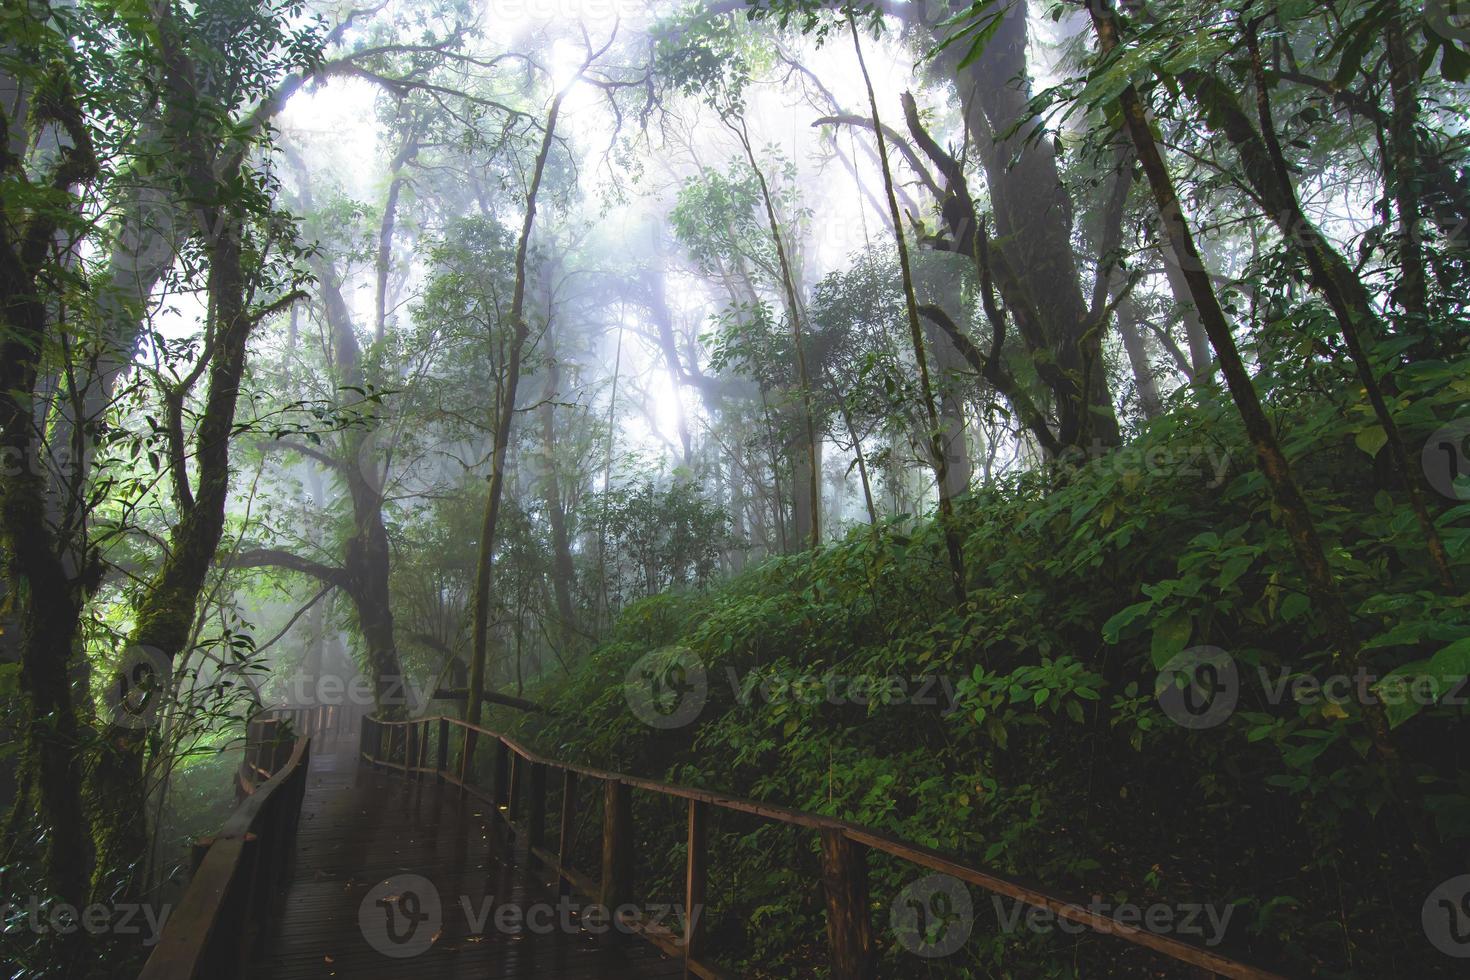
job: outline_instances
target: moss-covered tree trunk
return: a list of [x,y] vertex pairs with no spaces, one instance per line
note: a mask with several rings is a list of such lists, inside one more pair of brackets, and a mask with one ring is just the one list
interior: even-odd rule
[[[208,264],[206,287],[211,313],[204,352],[193,373],[166,395],[173,437],[169,463],[178,518],[161,565],[137,601],[130,644],[169,665],[186,652],[193,630],[197,604],[222,534],[230,476],[230,444],[250,333],[260,317],[246,308],[252,270],[248,268],[244,240],[248,206],[237,191],[242,160],[232,152],[221,154],[201,107],[195,70],[171,10],[162,6],[155,11],[166,111],[165,129],[181,163],[180,199],[197,201],[195,216]],[[91,783],[97,861],[93,888],[98,899],[111,899],[137,885],[137,870],[147,851],[144,729],[116,718],[109,726]],[[207,370],[208,386],[194,436],[195,486],[190,486],[182,434],[182,403],[199,376]]]
[[[66,249],[56,247],[81,206],[69,192],[97,176],[97,160],[66,70],[59,65],[29,64],[35,49],[7,50],[17,73],[0,79],[8,97],[0,111],[6,146],[0,149],[0,463],[0,553],[5,579],[0,622],[11,629],[20,664],[21,733],[20,792],[6,825],[5,854],[12,855],[32,820],[40,825],[46,883],[60,899],[80,905],[86,896],[90,853],[82,795],[84,728],[79,720],[69,668],[78,652],[78,624],[87,582],[92,578],[84,526],[70,517],[48,521],[48,490],[39,457],[49,451],[38,437],[45,398],[40,388],[45,359],[74,327],[57,318],[64,308],[55,301],[56,282],[65,278]],[[55,156],[38,164],[24,155],[41,131],[59,133]],[[36,187],[44,185],[55,198],[38,197]]]

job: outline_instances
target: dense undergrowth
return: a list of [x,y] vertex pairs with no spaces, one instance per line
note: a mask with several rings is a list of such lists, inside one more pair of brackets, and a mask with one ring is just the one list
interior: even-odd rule
[[[1082,895],[1117,903],[1206,903],[1229,918],[1222,947],[1291,972],[1327,977],[1452,976],[1457,964],[1426,941],[1419,914],[1429,890],[1464,868],[1470,829],[1470,774],[1463,769],[1465,707],[1447,703],[1390,706],[1394,740],[1418,798],[1403,800],[1388,790],[1355,702],[1277,686],[1290,677],[1330,678],[1330,651],[1231,408],[1207,398],[1177,405],[1119,452],[1064,472],[1014,477],[978,489],[961,507],[969,599],[956,609],[949,592],[941,537],[932,523],[907,519],[856,530],[818,553],[774,559],[706,593],[662,595],[629,608],[611,637],[569,675],[536,692],[556,713],[518,723],[523,734],[560,756],[842,816]],[[1362,409],[1326,402],[1274,406],[1337,572],[1350,597],[1375,675],[1463,672],[1470,608],[1437,590],[1403,494],[1375,469],[1377,453]],[[716,818],[718,861],[707,916],[717,952],[764,976],[816,972],[824,952],[815,839],[752,821]],[[924,872],[881,859],[873,862],[873,917],[886,975],[1029,977],[1170,975],[1163,960],[1140,956],[1116,939],[1003,929],[1008,908],[973,888],[974,926],[962,948],[944,957],[918,957],[896,941],[889,910],[898,890]],[[1238,675],[1239,705],[1220,725],[1192,730],[1169,721],[1154,693],[1161,665],[1202,644],[1225,650]],[[1450,418],[1470,387],[1463,365],[1431,363],[1403,372],[1404,428],[1416,447]],[[630,709],[624,677],[662,669],[672,698],[702,669],[708,700],[687,726],[650,727]],[[641,892],[670,892],[683,864],[680,815],[639,812]],[[1470,507],[1440,497],[1435,511],[1461,581],[1470,581]],[[903,677],[907,700],[830,704],[827,681]],[[1427,868],[1413,850],[1409,828],[1422,816],[1451,864]]]

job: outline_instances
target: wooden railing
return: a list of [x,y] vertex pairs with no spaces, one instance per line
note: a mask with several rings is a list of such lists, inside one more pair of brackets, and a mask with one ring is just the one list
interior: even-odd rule
[[[183,897],[168,919],[161,935],[138,980],[228,980],[239,975],[255,938],[279,894],[294,843],[310,758],[311,738],[305,735],[285,744],[273,736],[280,719],[265,719],[252,722],[238,782],[247,794],[216,836],[195,844],[195,871]],[[264,765],[280,761],[271,772]]]
[[270,710],[270,717],[288,722],[297,736],[320,736],[319,740],[358,735],[360,722],[364,714],[364,708],[349,704],[339,705],[326,705],[277,707]]
[[317,745],[339,738],[348,738],[358,734],[363,712],[350,706],[336,705],[280,706],[263,710],[248,722],[244,755],[236,776],[237,801],[251,795],[258,786],[283,766],[297,738],[308,737],[315,739]]
[[[528,810],[524,827],[529,853],[557,874],[558,879],[612,911],[632,902],[634,863],[631,795],[634,790],[687,801],[687,851],[683,908],[689,913],[704,908],[708,891],[708,835],[711,811],[722,810],[754,815],[762,820],[807,829],[819,835],[829,948],[833,978],[863,980],[876,975],[877,955],[869,913],[867,853],[874,850],[940,873],[1155,952],[1186,966],[1194,978],[1227,977],[1242,980],[1285,980],[1283,975],[1237,961],[1202,945],[1140,927],[1063,896],[1042,885],[975,867],[938,851],[846,821],[794,809],[545,758],[501,733],[446,716],[389,722],[368,716],[363,719],[360,746],[363,761],[416,776],[433,776],[490,805],[517,833],[517,816],[523,805]],[[686,974],[715,979],[736,976],[707,959],[703,916],[687,914],[682,936],[633,916],[623,915],[622,923],[686,965]],[[578,795],[583,780],[600,785],[603,798],[601,874],[597,880],[570,866]],[[545,847],[546,786],[552,772],[563,779],[558,848],[554,852]],[[472,759],[481,740],[494,752],[494,786],[488,794],[471,784]],[[457,732],[458,767],[450,770],[451,729]]]

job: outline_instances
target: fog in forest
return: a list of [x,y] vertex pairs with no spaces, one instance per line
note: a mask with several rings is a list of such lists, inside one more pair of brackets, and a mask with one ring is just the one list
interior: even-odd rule
[[[753,976],[1447,976],[1470,951],[1470,793],[1462,689],[1470,669],[1470,421],[1466,316],[1470,25],[1452,0],[1230,0],[1223,2],[633,0],[33,0],[0,18],[0,732],[0,874],[8,977],[194,976],[169,964],[256,937],[242,972],[273,976],[291,924],[234,910],[260,827],[290,828],[261,910],[314,867],[293,834],[331,812],[322,780],[416,778],[542,856],[560,892],[655,893],[711,900],[702,928],[685,916],[655,957]],[[68,944],[46,909],[194,907],[212,886],[213,904],[157,949],[109,926]],[[355,947],[313,959],[365,977],[390,961]],[[425,956],[501,955],[452,928]],[[1008,921],[1001,900],[1060,917],[1066,929]],[[584,770],[597,802],[577,817],[575,776]],[[402,835],[388,807],[362,838]],[[570,874],[572,847],[603,876]]]

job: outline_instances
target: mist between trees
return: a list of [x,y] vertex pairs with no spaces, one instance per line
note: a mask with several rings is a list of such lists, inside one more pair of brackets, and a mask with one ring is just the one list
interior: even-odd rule
[[[1038,0],[664,3],[410,0],[353,7],[299,0],[46,1],[9,7],[0,21],[0,698],[1,900],[41,922],[52,908],[167,906],[187,878],[188,844],[222,818],[247,720],[323,679],[387,718],[432,708],[498,724],[589,760],[836,814],[1138,908],[1222,908],[1214,941],[1323,977],[1446,976],[1470,950],[1470,907],[1442,894],[1470,862],[1470,792],[1462,698],[1239,699],[1204,727],[1170,720],[1223,690],[1187,651],[1206,645],[1251,675],[1436,679],[1436,692],[1470,671],[1470,407],[1465,109],[1470,23],[1450,0],[1153,2]],[[810,975],[820,923],[802,897],[803,851],[777,869],[750,835],[744,885],[705,920],[723,959],[765,976]],[[921,965],[940,975],[1137,976],[1140,964],[1090,935],[1064,953],[1051,931],[967,921],[965,938]],[[943,678],[945,710],[920,714],[902,699],[755,696],[707,683],[698,708],[670,725],[693,665],[715,678]],[[14,929],[4,936],[18,976],[109,976],[147,951],[119,930]],[[912,942],[879,936],[881,969],[905,976]],[[886,866],[873,872],[879,904],[906,885]],[[755,908],[781,919],[759,935],[738,923]]]

